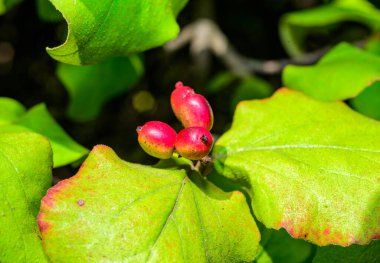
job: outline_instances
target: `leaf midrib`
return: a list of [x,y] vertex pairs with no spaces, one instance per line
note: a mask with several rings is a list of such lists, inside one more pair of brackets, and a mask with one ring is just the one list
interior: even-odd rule
[[172,218],[174,213],[175,213],[179,200],[182,195],[184,187],[185,187],[186,183],[189,179],[188,175],[187,177],[186,175],[182,181],[182,183],[181,187],[179,190],[176,199],[172,208],[170,211],[170,212],[166,219],[164,224],[159,233],[154,243],[150,249],[149,250],[149,254],[148,254],[146,262],[149,262],[151,259],[152,253],[158,243],[158,242],[166,229],[169,223],[171,218]]
[[380,153],[380,150],[361,148],[350,147],[335,145],[330,145],[310,144],[291,144],[287,145],[271,145],[258,147],[248,148],[239,148],[236,150],[231,152],[227,152],[227,154],[222,154],[214,156],[216,160],[241,153],[244,153],[258,151],[267,151],[281,149],[322,149],[337,150],[357,152],[361,152]]

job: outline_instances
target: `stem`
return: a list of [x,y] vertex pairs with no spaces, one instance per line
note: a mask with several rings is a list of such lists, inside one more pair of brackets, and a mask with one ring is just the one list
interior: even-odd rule
[[[209,19],[202,18],[184,27],[178,37],[164,46],[164,49],[168,52],[173,52],[182,48],[187,44],[190,44],[190,53],[196,58],[208,52],[213,54],[228,68],[238,77],[244,77],[252,75],[256,73],[269,75],[280,74],[286,65],[290,64],[303,65],[313,64],[314,63],[327,52],[332,48],[328,46],[306,54],[301,57],[292,59],[266,60],[262,60],[246,57],[239,53],[232,45],[226,36],[221,30],[216,23]],[[365,43],[364,39],[359,41],[353,42],[353,44],[360,47]]]
[[212,165],[212,158],[208,155],[197,161],[193,161],[193,164],[192,169],[198,172],[203,176],[207,176],[211,171]]

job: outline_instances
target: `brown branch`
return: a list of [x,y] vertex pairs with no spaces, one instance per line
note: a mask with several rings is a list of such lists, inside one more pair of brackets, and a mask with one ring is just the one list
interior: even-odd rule
[[[309,53],[304,54],[302,57],[293,59],[263,60],[245,57],[234,48],[220,28],[212,20],[206,19],[200,19],[184,27],[184,28],[176,39],[168,43],[164,47],[164,49],[169,52],[173,52],[183,47],[188,44],[190,44],[190,51],[193,56],[198,59],[209,52],[210,52],[220,59],[222,63],[236,75],[240,77],[245,77],[256,73],[269,75],[280,74],[286,65],[292,64],[303,65],[313,64],[327,52],[329,51],[331,47],[325,47]],[[363,46],[363,41],[359,41],[354,45]]]

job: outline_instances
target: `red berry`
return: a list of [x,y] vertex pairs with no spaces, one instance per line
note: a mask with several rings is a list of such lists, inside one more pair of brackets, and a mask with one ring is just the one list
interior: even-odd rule
[[194,93],[194,90],[187,86],[183,86],[182,82],[177,82],[175,88],[171,95],[171,105],[174,113],[179,120],[180,120],[184,127],[203,127],[211,131],[213,124],[213,114],[212,109],[210,105],[206,99],[202,95]]
[[199,160],[206,156],[211,150],[213,143],[213,138],[210,132],[206,129],[202,127],[190,127],[184,129],[178,133],[176,142],[175,147],[176,152],[182,156],[191,160]]
[[152,156],[162,159],[167,159],[172,156],[177,135],[175,131],[172,127],[165,123],[158,121],[151,121],[141,126],[137,127],[138,138],[138,142],[145,152]]

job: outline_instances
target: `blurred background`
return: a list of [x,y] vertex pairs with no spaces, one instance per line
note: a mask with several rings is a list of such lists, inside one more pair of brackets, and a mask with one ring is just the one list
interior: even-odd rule
[[[270,95],[281,86],[281,70],[267,71],[263,67],[267,61],[285,62],[289,58],[281,42],[279,35],[279,23],[282,16],[290,12],[309,9],[330,2],[319,0],[273,0],[259,1],[237,0],[233,1],[221,0],[192,0],[178,16],[178,21],[182,29],[201,18],[208,18],[216,24],[239,55],[257,62],[255,74],[241,74],[229,66],[220,58],[206,50],[195,54],[189,45],[174,49],[159,47],[139,55],[143,63],[139,77],[108,100],[95,116],[78,120],[67,112],[70,99],[63,77],[57,75],[58,63],[47,54],[45,48],[60,45],[65,39],[67,24],[59,17],[43,18],[36,1],[26,1],[16,6],[0,17],[0,96],[16,99],[28,108],[42,102],[46,104],[51,114],[60,124],[77,142],[90,149],[97,144],[104,144],[110,146],[124,159],[129,161],[150,164],[156,161],[143,152],[137,142],[136,127],[150,120],[159,120],[169,123],[179,131],[181,127],[170,109],[170,93],[177,81],[182,81],[207,97],[213,108],[215,116],[215,123],[212,131],[217,137],[230,127],[235,105],[242,100],[266,97]],[[344,22],[330,28],[316,31],[308,35],[305,41],[305,49],[318,57],[319,51],[343,40],[351,42],[360,41],[372,32],[362,24],[354,22]],[[71,176],[76,168],[66,166],[55,170],[55,176],[59,179]],[[118,82],[119,76],[110,77],[111,81]],[[380,1],[370,1],[378,7]]]

